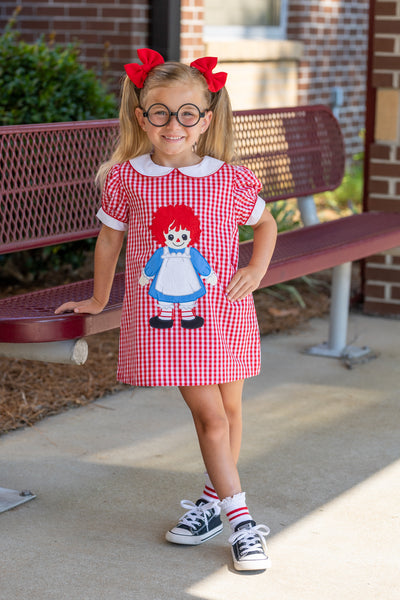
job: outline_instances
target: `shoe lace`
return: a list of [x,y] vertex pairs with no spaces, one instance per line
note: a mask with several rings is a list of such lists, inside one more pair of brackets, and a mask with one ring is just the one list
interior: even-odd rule
[[237,543],[239,544],[239,551],[242,556],[246,556],[249,552],[253,552],[256,550],[260,550],[267,555],[267,547],[265,539],[269,534],[271,530],[265,525],[261,524],[236,531],[229,538],[229,542],[233,545]]
[[218,506],[218,502],[211,502],[199,505],[196,504],[188,500],[182,500],[180,504],[181,504],[182,508],[190,509],[179,519],[179,524],[186,525],[190,527],[195,526],[201,526],[205,522],[208,531],[208,527],[209,519],[214,515],[210,511]]

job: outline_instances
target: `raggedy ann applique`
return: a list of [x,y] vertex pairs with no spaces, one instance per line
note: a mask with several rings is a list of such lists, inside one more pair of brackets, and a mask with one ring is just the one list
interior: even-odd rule
[[148,294],[158,302],[159,314],[150,318],[149,323],[153,328],[164,329],[173,327],[173,312],[174,304],[178,304],[181,312],[181,327],[188,329],[196,329],[203,326],[204,320],[201,316],[195,315],[194,311],[197,299],[206,294],[206,289],[202,279],[208,284],[213,285],[217,284],[217,276],[200,252],[191,245],[198,242],[201,232],[199,220],[190,207],[183,205],[160,207],[154,214],[151,229],[154,240],[163,245],[151,257],[144,268],[139,281],[140,286],[144,286],[151,282]]

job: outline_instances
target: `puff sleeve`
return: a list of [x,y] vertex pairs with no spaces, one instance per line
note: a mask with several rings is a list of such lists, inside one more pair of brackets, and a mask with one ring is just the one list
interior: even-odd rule
[[251,224],[255,224],[261,216],[265,203],[258,195],[262,187],[261,183],[251,171],[245,167],[238,165],[235,169],[235,176],[233,193],[236,218],[239,225]]
[[104,186],[102,196],[102,202],[101,207],[97,213],[97,217],[102,223],[111,228],[120,231],[124,231],[128,230],[129,211],[127,195],[122,182],[121,175],[121,165],[117,164],[112,168],[107,177]]

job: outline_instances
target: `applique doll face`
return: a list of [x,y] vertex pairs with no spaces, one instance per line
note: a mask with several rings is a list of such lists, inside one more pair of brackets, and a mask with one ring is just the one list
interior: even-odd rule
[[179,249],[183,249],[189,246],[191,240],[190,231],[187,229],[181,229],[177,230],[172,228],[171,227],[166,235],[165,233],[165,242],[167,246],[175,250]]

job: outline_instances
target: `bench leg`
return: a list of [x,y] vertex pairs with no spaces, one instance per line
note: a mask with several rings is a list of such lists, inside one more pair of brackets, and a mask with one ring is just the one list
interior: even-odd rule
[[302,223],[306,226],[309,226],[320,223],[316,208],[314,196],[310,196],[301,197],[297,199],[297,203],[300,213]]
[[307,351],[309,354],[337,358],[359,358],[372,352],[368,347],[356,347],[347,345],[347,335],[351,281],[351,271],[352,263],[348,262],[333,268],[329,331],[328,341],[317,346],[312,347]]
[[20,492],[19,491],[0,487],[0,513],[4,512],[35,498],[37,496],[29,490],[24,490]]
[[65,364],[72,364],[81,365],[85,363],[88,355],[88,346],[85,339],[79,339],[75,340],[68,340],[56,342],[32,343],[0,343],[0,357],[13,358]]

